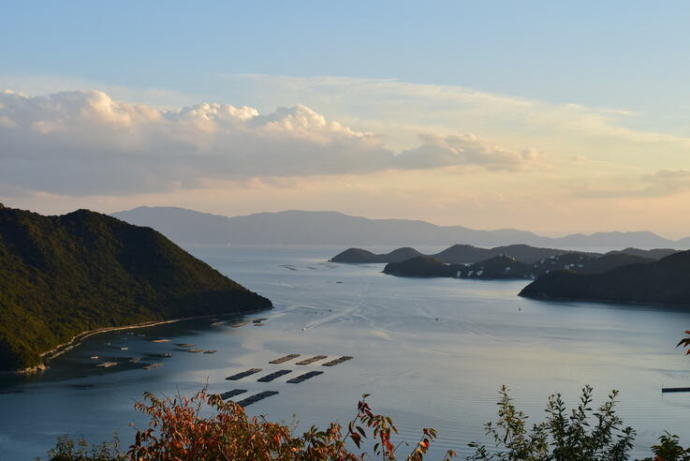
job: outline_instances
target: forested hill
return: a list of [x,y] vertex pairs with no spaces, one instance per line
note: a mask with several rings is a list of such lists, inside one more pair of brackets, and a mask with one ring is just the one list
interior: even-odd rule
[[654,262],[626,265],[599,274],[581,274],[565,271],[552,272],[536,280],[522,290],[520,296],[543,299],[560,299],[590,301],[604,301],[620,303],[658,303],[690,306],[690,251],[684,251],[666,257]]
[[109,216],[82,209],[62,216],[46,216],[0,206],[0,370],[16,370],[41,364],[41,354],[67,341],[80,332],[98,328],[210,314],[237,313],[272,307],[269,300],[248,290],[184,251],[159,233],[149,228],[131,225]]

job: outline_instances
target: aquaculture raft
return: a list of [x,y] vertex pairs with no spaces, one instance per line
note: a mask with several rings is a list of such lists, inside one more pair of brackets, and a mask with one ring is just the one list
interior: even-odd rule
[[285,362],[289,361],[300,356],[300,354],[289,354],[287,355],[271,361],[268,363],[273,364],[281,364]]
[[257,380],[259,382],[269,382],[281,376],[288,374],[292,372],[292,370],[279,370],[275,372],[274,372],[262,377]]
[[287,380],[287,383],[291,383],[293,384],[300,383],[306,380],[324,373],[323,371],[311,371],[309,372],[301,375],[291,379]]
[[229,399],[237,395],[239,395],[247,392],[247,390],[245,389],[234,389],[220,394],[221,398],[225,400]]
[[227,376],[226,380],[238,380],[251,375],[259,372],[263,370],[260,368],[252,368],[250,369],[236,374],[228,377]]
[[669,393],[686,392],[690,392],[690,387],[675,387],[673,388],[662,388],[662,393]]
[[308,365],[314,362],[322,360],[328,357],[324,355],[318,355],[307,359],[296,362],[296,365]]
[[344,362],[352,359],[354,357],[348,356],[343,356],[339,358],[322,364],[322,366],[332,367]]
[[280,392],[274,391],[265,391],[246,398],[236,403],[240,405],[240,406],[245,407],[259,401],[271,396],[278,394]]

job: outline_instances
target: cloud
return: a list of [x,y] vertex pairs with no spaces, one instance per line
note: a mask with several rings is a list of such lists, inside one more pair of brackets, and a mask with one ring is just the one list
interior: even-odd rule
[[519,171],[535,164],[541,157],[539,153],[531,148],[521,151],[513,151],[489,144],[473,135],[453,135],[444,137],[432,135],[421,135],[423,143],[418,147],[404,151],[395,159],[397,164],[400,168],[411,169],[473,165],[482,167],[488,170]]
[[68,195],[91,194],[121,194],[198,187],[206,179],[239,180],[260,177],[297,177],[339,174],[363,174],[392,169],[424,169],[473,166],[490,170],[520,171],[537,164],[534,152],[529,150],[517,152],[495,146],[473,135],[423,136],[421,146],[396,152],[386,147],[378,136],[329,119],[304,105],[280,108],[270,113],[262,114],[253,107],[206,103],[181,108],[163,109],[148,105],[116,101],[102,91],[69,91],[34,97],[8,91],[0,94],[0,183],[18,190],[28,189]]
[[614,198],[629,197],[646,198],[665,197],[675,195],[690,190],[690,170],[660,170],[653,173],[644,175],[629,182],[637,183],[636,187],[604,189],[595,189],[583,191],[579,195],[583,197],[602,198]]

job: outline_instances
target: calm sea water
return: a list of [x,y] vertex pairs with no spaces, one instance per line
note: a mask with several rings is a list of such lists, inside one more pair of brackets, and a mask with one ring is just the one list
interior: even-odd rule
[[[429,426],[440,430],[435,453],[451,448],[467,454],[466,443],[483,438],[483,424],[495,416],[498,387],[507,384],[518,406],[538,421],[549,393],[560,392],[573,404],[584,384],[594,385],[597,402],[601,402],[612,388],[621,390],[618,409],[625,422],[638,430],[637,453],[642,456],[665,428],[679,434],[683,442],[690,444],[690,394],[661,395],[661,386],[690,386],[690,360],[673,347],[690,324],[690,313],[655,308],[597,304],[537,302],[516,297],[525,282],[490,282],[444,279],[424,280],[397,278],[381,274],[382,265],[338,265],[325,262],[342,248],[190,248],[191,252],[234,279],[273,300],[276,309],[246,318],[266,317],[265,326],[211,326],[209,320],[185,322],[140,330],[99,335],[54,361],[46,373],[28,378],[0,377],[0,460],[21,460],[44,456],[59,435],[66,433],[93,441],[107,440],[116,431],[126,444],[133,435],[132,423],[140,426],[146,421],[133,410],[133,404],[147,391],[159,394],[190,394],[206,385],[215,393],[241,387],[251,393],[275,389],[279,394],[248,407],[247,411],[290,423],[295,415],[299,428],[335,420],[345,423],[354,415],[356,402],[364,392],[375,409],[394,418],[403,439],[415,443],[420,427]],[[268,365],[268,361],[288,353],[354,356],[353,360],[331,368],[313,365]],[[254,367],[270,371],[289,368],[293,373],[269,383],[260,383],[253,377],[232,383],[224,377]],[[174,343],[192,343],[203,349],[217,349],[216,354],[194,354],[175,350]],[[321,370],[325,373],[301,384],[285,383],[291,377],[308,370]],[[164,363],[159,369],[146,370],[128,364],[129,357],[144,357],[142,361]],[[106,370],[96,368],[93,354],[121,364]],[[145,355],[172,352],[171,358],[161,359]],[[151,338],[171,338],[171,343],[151,343]]]

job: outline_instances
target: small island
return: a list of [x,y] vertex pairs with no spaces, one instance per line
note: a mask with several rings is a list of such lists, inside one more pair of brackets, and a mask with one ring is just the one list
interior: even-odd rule
[[12,371],[43,367],[46,359],[55,351],[90,333],[136,324],[142,325],[190,317],[251,312],[272,307],[271,301],[245,288],[189,254],[153,229],[131,225],[109,216],[82,209],[62,216],[43,216],[32,212],[0,206],[0,345],[0,371]]

